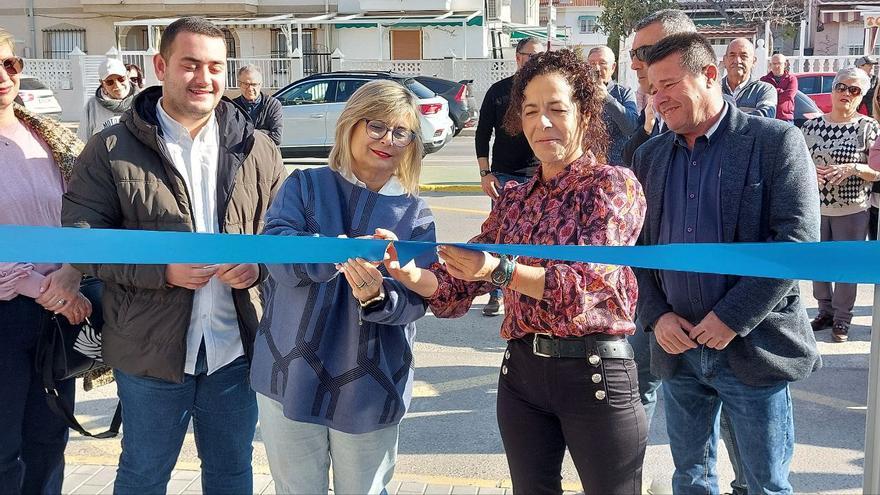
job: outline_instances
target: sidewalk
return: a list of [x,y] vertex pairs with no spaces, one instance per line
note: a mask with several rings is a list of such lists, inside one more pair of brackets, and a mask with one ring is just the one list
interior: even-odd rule
[[[62,493],[69,495],[98,495],[111,494],[116,473],[116,465],[73,464],[66,467]],[[400,479],[395,478],[387,487],[388,495],[513,495],[510,487],[495,487],[460,484],[449,484],[416,480],[415,477],[405,476]],[[203,493],[199,470],[185,469],[174,469],[167,490],[168,495],[195,495]],[[254,473],[254,494],[276,495],[275,486],[270,475]],[[567,490],[565,494],[575,494]]]

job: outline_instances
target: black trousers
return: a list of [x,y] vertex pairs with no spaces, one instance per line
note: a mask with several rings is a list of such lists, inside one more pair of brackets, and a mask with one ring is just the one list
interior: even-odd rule
[[878,240],[878,208],[870,207],[869,210],[869,229],[868,240]]
[[[47,312],[31,298],[19,296],[9,301],[0,301],[0,326],[4,339],[0,347],[0,429],[0,494],[22,494],[61,493],[65,465],[64,452],[68,438],[68,427],[66,422],[49,408],[35,364],[35,354],[38,342],[49,320],[43,317]],[[56,383],[57,391],[72,405],[75,397],[75,379]]]
[[642,467],[647,441],[647,421],[639,396],[636,364],[630,359],[603,359],[598,365],[591,365],[586,358],[544,358],[533,354],[530,340],[518,339],[509,341],[499,380],[497,403],[497,418],[516,495],[562,494],[561,469],[564,453],[567,446],[575,465],[586,495],[642,494]]

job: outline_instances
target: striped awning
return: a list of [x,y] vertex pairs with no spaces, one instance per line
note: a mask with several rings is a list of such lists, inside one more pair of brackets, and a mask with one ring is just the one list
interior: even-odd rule
[[[548,32],[544,29],[518,29],[510,33],[510,37],[511,41],[531,37],[544,41],[548,40]],[[560,32],[555,35],[555,40],[562,41],[566,40],[567,36],[563,33]]]
[[862,16],[860,11],[854,10],[848,10],[844,11],[828,11],[822,12],[822,23],[843,23],[862,22]]

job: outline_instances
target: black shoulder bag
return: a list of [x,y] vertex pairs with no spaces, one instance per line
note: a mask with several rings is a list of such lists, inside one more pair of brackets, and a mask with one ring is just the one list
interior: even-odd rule
[[91,371],[99,370],[105,366],[102,359],[102,343],[101,332],[103,324],[103,317],[101,299],[103,291],[103,283],[96,278],[86,277],[81,284],[80,291],[90,301],[92,308],[91,316],[79,325],[71,325],[66,322],[62,323],[62,315],[45,316],[51,319],[44,332],[37,347],[36,358],[37,373],[41,377],[42,383],[50,409],[56,414],[65,419],[70,427],[85,436],[104,439],[117,436],[121,425],[121,404],[118,403],[109,429],[103,433],[93,434],[83,428],[75,417],[73,404],[68,404],[59,394],[55,386],[56,382],[80,377]]

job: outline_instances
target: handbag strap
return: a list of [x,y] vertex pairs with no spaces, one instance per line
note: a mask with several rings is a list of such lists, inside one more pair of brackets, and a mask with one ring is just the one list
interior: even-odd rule
[[118,435],[122,421],[122,406],[120,401],[117,401],[117,405],[109,428],[105,432],[94,434],[86,430],[79,422],[73,413],[69,404],[59,395],[57,390],[53,388],[51,389],[45,389],[48,404],[51,410],[66,421],[69,427],[84,436],[100,439],[114,438]]
[[[72,406],[65,401],[56,388],[53,370],[53,363],[51,359],[47,359],[43,356],[38,356],[37,361],[42,384],[49,407],[55,414],[64,419],[70,428],[85,436],[100,439],[113,438],[118,435],[122,421],[122,404],[118,401],[109,429],[99,434],[94,434],[88,431],[79,423],[74,414]],[[47,332],[42,332],[40,339],[49,339],[51,341],[38,345],[38,349],[54,348],[54,343],[60,330],[54,325],[49,326],[54,330]]]

